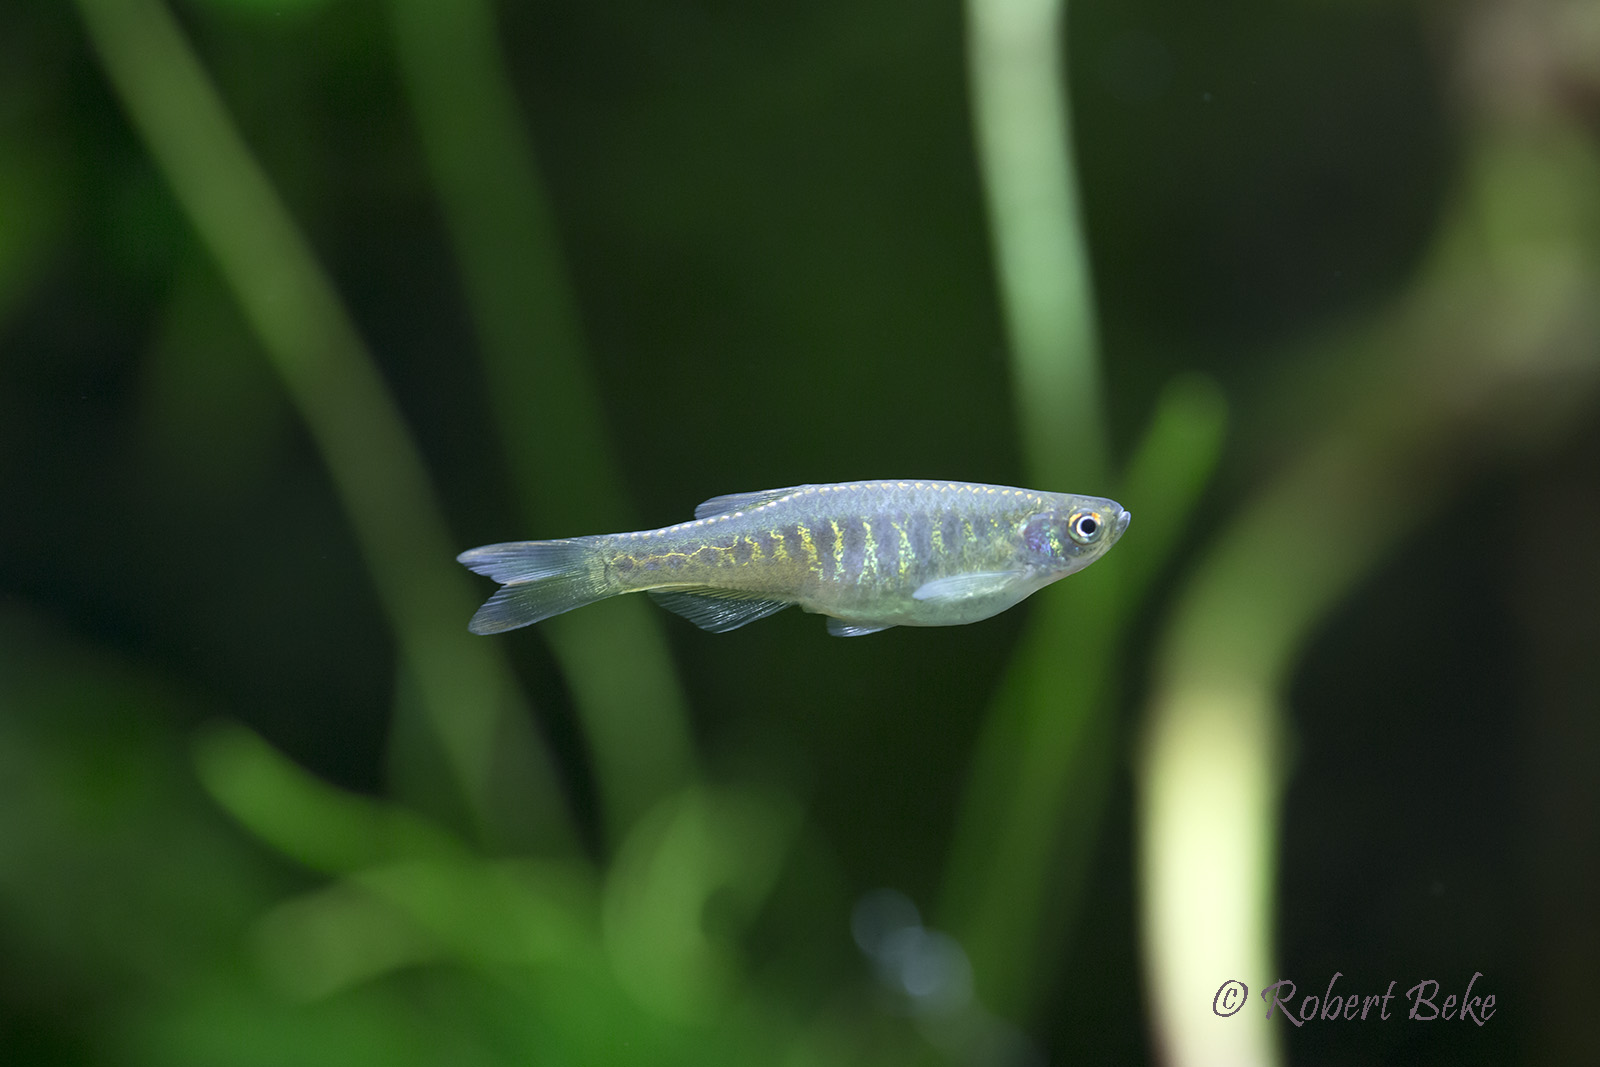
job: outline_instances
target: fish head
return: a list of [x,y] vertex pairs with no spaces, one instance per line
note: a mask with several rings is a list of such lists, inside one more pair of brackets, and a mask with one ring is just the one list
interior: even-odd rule
[[1123,534],[1130,522],[1130,513],[1114,501],[1097,497],[1059,496],[1053,501],[1051,507],[1026,516],[1020,527],[1021,551],[1027,564],[1058,578],[1082,569],[1106,553]]

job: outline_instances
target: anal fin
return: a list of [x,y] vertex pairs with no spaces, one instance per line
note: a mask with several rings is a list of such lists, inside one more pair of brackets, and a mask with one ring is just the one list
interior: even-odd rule
[[679,587],[648,590],[649,596],[659,605],[685,618],[703,629],[713,632],[727,632],[776,613],[790,606],[790,602],[772,599],[756,594],[718,589],[711,587]]

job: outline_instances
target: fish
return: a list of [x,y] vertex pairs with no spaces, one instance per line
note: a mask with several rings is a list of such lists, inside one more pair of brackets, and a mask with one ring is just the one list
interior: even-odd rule
[[1128,527],[1131,514],[1111,499],[976,483],[932,480],[879,480],[798,486],[714,497],[697,506],[692,520],[658,529],[563,539],[490,544],[462,552],[457,562],[502,584],[469,621],[469,631],[485,636],[523,627],[616,595],[643,591],[662,606],[709,632],[728,632],[792,606],[827,617],[827,629],[836,636],[860,636],[899,626],[927,627],[969,624],[1001,613],[1044,587],[1095,562],[1113,546]]

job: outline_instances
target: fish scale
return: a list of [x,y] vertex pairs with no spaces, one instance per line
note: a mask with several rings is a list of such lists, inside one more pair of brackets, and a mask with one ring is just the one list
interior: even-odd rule
[[997,614],[1061,577],[1082,569],[1109,550],[1129,524],[1129,512],[1108,499],[977,483],[921,480],[883,480],[793,487],[713,498],[698,506],[693,520],[657,529],[547,541],[508,542],[472,549],[457,559],[503,584],[468,625],[476,633],[500,633],[614,595],[639,591],[707,630],[728,631],[792,605],[829,617],[829,631],[850,637],[899,625],[922,626],[965,624]]

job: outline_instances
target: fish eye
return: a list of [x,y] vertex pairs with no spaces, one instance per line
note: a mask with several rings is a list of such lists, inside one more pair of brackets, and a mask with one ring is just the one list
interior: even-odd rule
[[1095,540],[1099,534],[1103,524],[1100,515],[1096,512],[1081,512],[1074,515],[1069,522],[1068,528],[1071,537],[1081,544],[1087,544]]

